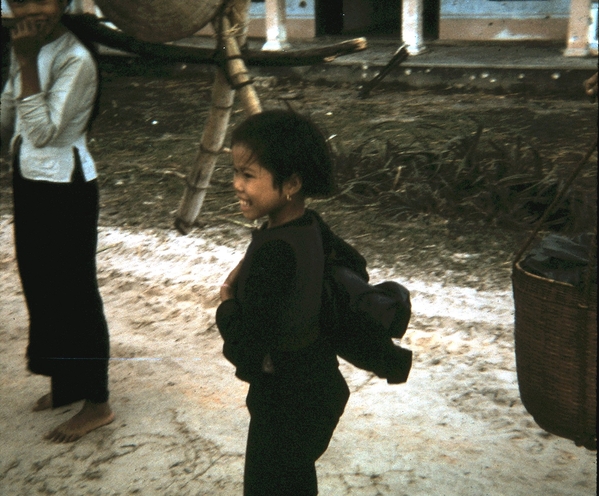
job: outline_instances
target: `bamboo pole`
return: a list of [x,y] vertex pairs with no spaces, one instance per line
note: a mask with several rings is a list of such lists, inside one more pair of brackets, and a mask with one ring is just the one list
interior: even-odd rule
[[[222,21],[222,31],[225,36],[224,41],[224,51],[227,58],[227,69],[230,75],[229,79],[223,68],[219,68],[216,72],[212,95],[212,105],[206,125],[202,136],[200,148],[193,167],[187,179],[186,187],[175,220],[175,227],[181,234],[189,234],[202,206],[218,156],[224,141],[234,101],[235,91],[229,82],[236,86],[242,84],[241,89],[248,88],[253,88],[242,60],[229,58],[239,54],[239,45],[244,45],[247,34],[247,23],[250,0],[233,0],[222,18],[214,22]],[[244,98],[254,108],[261,108],[254,91],[255,101],[252,101],[252,91],[247,89]],[[232,30],[229,15],[236,21]],[[218,33],[221,26],[215,26]]]
[[231,88],[228,83],[223,69],[219,68],[216,72],[212,93],[212,104],[202,137],[200,147],[191,171],[186,180],[186,187],[177,212],[175,222],[176,229],[182,234],[188,234],[191,230],[194,223],[201,209],[219,153],[223,144],[233,105],[235,92]]
[[231,22],[226,17],[223,23],[225,51],[228,59],[227,63],[229,76],[234,86],[238,91],[240,99],[248,116],[262,111],[261,105],[247,68],[244,61],[241,57],[241,52],[234,32],[240,24],[235,25],[231,29]]

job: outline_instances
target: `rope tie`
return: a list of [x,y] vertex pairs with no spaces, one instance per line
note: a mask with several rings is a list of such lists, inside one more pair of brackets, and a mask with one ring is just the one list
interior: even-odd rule
[[253,79],[249,78],[248,80],[242,82],[230,84],[231,88],[236,91],[246,86],[254,84],[253,83]]
[[201,187],[197,186],[189,181],[189,179],[186,179],[186,187],[195,193],[199,193],[200,192],[205,191],[209,188],[207,187]]
[[240,21],[230,28],[225,30],[223,26],[225,13],[223,9],[222,13],[218,18],[216,25],[216,30],[217,48],[214,53],[213,58],[216,65],[222,70],[226,80],[231,89],[235,91],[253,83],[253,79],[248,77],[247,81],[235,82],[236,75],[231,75],[228,62],[234,60],[241,60],[245,62],[245,58],[243,54],[247,49],[247,41],[242,47],[239,54],[229,55],[226,54],[226,45],[225,41],[229,39],[236,38],[244,33],[249,25],[249,20]]
[[215,109],[225,111],[231,110],[233,107],[233,105],[227,106],[212,105],[212,108]]
[[204,144],[200,144],[200,151],[203,153],[211,155],[218,155],[221,153],[222,149],[222,148],[218,150],[214,151],[207,148],[202,145]]

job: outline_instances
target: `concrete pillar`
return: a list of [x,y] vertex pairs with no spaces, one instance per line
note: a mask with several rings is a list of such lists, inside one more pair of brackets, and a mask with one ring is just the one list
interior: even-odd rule
[[563,56],[582,57],[589,54],[589,40],[588,38],[590,15],[591,0],[571,0],[570,7],[570,14],[568,28],[568,33],[567,46]]
[[589,28],[588,35],[589,47],[590,55],[595,56],[599,55],[598,46],[598,28],[599,6],[597,0],[594,0],[591,4],[591,12]]
[[70,12],[74,14],[95,13],[95,4],[93,0],[72,0],[70,7]]
[[[70,6],[69,12],[74,14],[91,13],[95,13],[95,4],[93,0],[72,0]],[[6,0],[2,0],[1,3],[2,14],[6,16],[10,16],[11,14],[10,9]]]
[[423,37],[423,0],[402,0],[402,25],[401,29],[403,42],[407,44],[408,53],[411,55],[416,55],[423,52],[425,49]]
[[1,0],[1,12],[3,17],[7,17],[12,18],[13,16],[9,6],[7,0]]
[[284,50],[290,46],[287,40],[286,17],[286,4],[285,0],[265,0],[266,32],[266,43],[263,45],[262,50]]

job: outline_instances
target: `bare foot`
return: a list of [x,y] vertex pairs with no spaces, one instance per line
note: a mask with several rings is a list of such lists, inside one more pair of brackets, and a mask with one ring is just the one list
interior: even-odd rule
[[86,400],[81,410],[67,421],[61,424],[45,435],[45,439],[58,443],[63,443],[72,442],[80,438],[89,432],[104,425],[111,423],[114,419],[114,415],[110,407],[108,402],[97,404]]
[[33,405],[32,411],[36,412],[52,408],[52,393],[47,393],[38,399],[34,406]]

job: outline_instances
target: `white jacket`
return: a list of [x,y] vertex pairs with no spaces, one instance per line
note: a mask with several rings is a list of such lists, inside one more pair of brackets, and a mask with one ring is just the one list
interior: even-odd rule
[[82,163],[84,179],[88,181],[97,178],[96,166],[87,146],[86,128],[93,109],[98,82],[97,66],[91,54],[71,32],[67,32],[42,48],[38,56],[38,67],[41,89],[40,93],[20,99],[21,83],[19,64],[12,53],[9,77],[1,96],[1,118],[3,138],[12,134],[11,147],[12,152],[17,137],[21,136],[20,159],[21,174],[28,179],[63,183],[70,182],[74,169],[74,148],[77,148]]

